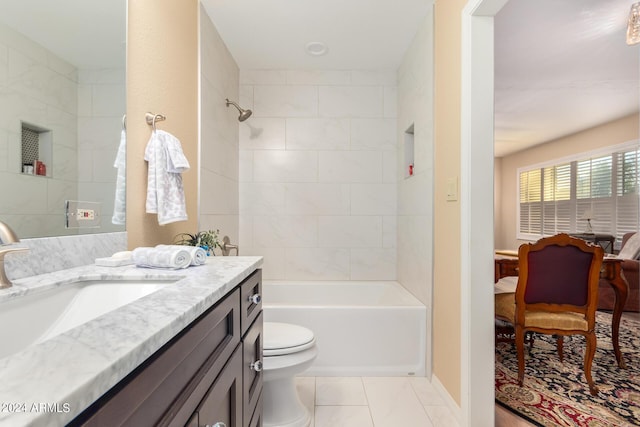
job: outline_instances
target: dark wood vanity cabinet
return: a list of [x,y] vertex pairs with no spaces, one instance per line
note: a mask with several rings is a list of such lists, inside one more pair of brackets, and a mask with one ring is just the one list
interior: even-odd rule
[[261,269],[254,273],[186,328],[69,424],[71,426],[122,426],[257,427],[262,426],[262,336]]

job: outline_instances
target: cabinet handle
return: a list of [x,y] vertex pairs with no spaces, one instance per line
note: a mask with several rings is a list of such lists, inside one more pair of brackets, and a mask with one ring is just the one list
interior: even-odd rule
[[263,364],[261,360],[257,360],[257,361],[251,363],[250,368],[252,370],[256,372],[258,372],[262,371],[263,367]]
[[208,424],[204,427],[226,427],[226,424],[222,422],[218,422],[213,425],[208,425]]
[[261,301],[261,295],[259,294],[253,294],[248,297],[248,301],[251,303],[255,304],[259,304]]

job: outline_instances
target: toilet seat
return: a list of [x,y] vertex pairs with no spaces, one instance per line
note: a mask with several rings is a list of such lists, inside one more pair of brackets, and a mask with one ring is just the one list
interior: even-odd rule
[[315,338],[312,331],[301,326],[286,323],[272,322],[264,322],[264,329],[263,356],[280,356],[300,352],[315,346]]

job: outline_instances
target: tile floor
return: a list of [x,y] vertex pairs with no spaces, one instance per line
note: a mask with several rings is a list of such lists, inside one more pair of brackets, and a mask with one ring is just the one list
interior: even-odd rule
[[312,427],[455,427],[459,424],[442,399],[426,378],[412,377],[297,377],[297,385],[302,401],[312,414]]

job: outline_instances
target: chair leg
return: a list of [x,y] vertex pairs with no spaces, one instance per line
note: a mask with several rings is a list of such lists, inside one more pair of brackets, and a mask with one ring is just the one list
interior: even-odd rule
[[557,350],[559,357],[560,362],[562,363],[563,361],[563,335],[557,335],[556,338],[557,346]]
[[523,327],[519,325],[515,325],[515,339],[518,358],[518,382],[519,386],[523,386],[524,374],[524,366],[525,362],[524,355],[524,337],[525,333]]
[[596,338],[595,333],[586,336],[586,347],[584,365],[584,371],[586,379],[588,383],[591,395],[596,396],[598,393],[598,389],[593,381],[591,372],[592,364],[596,349]]

